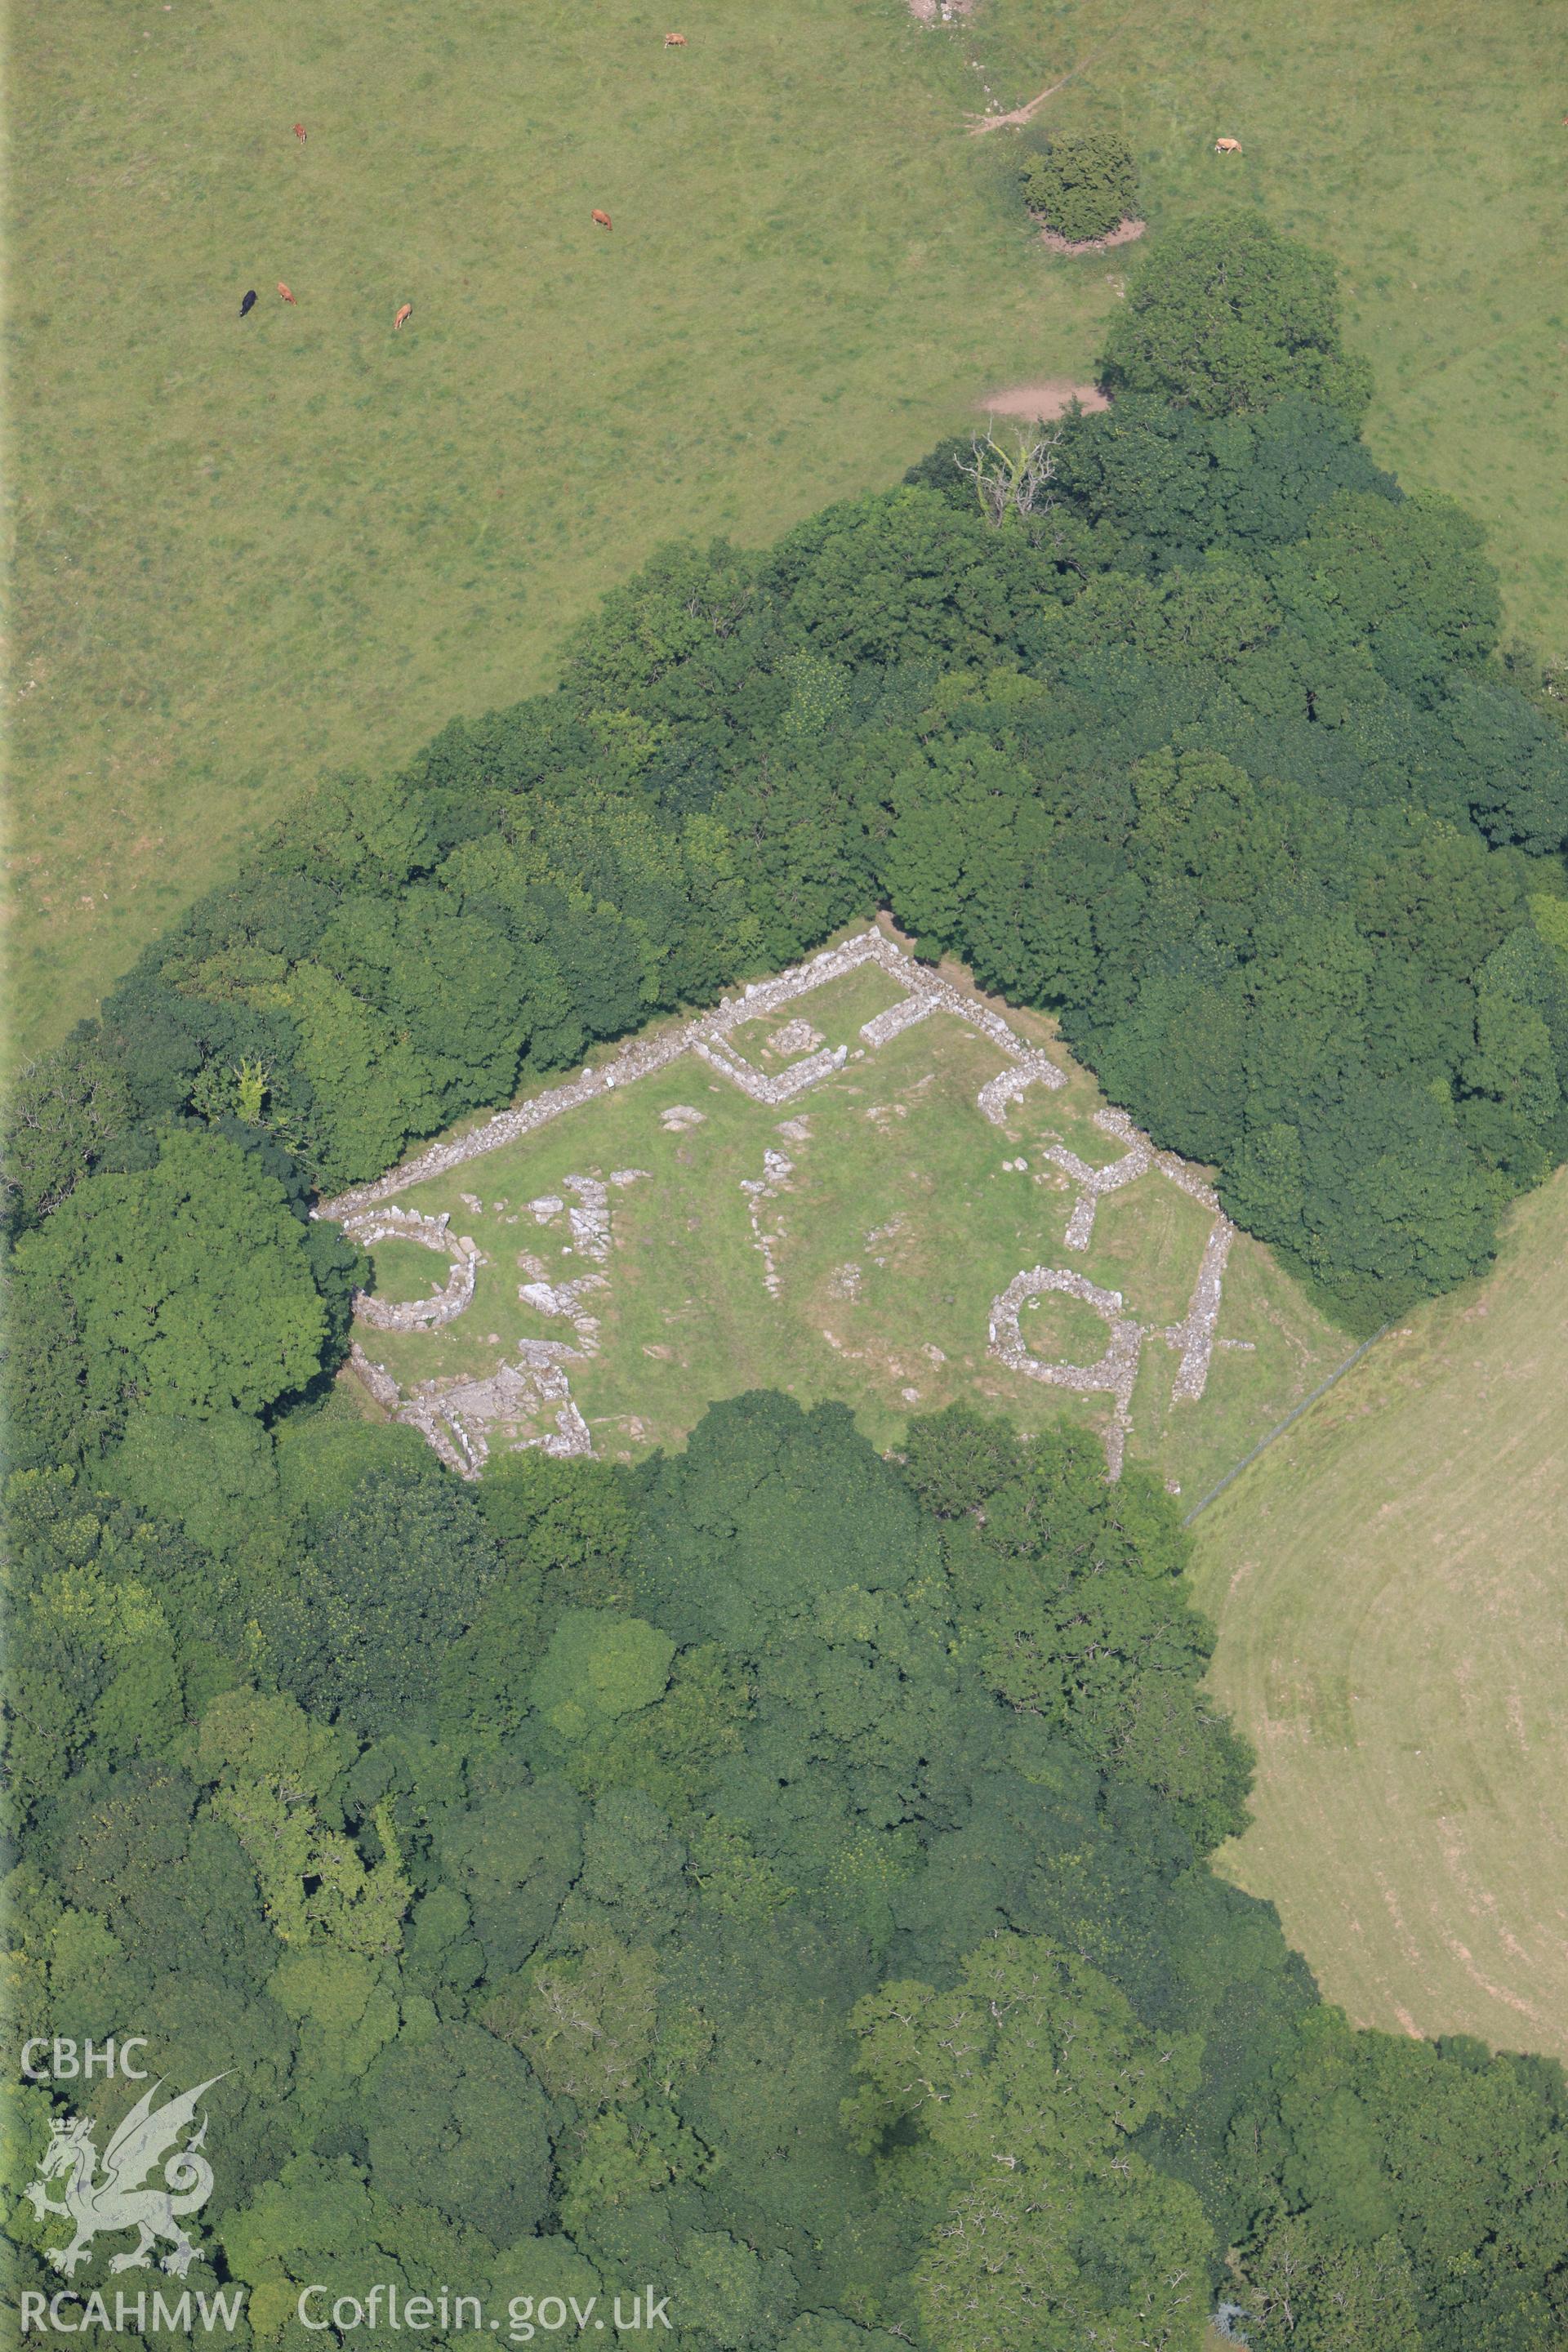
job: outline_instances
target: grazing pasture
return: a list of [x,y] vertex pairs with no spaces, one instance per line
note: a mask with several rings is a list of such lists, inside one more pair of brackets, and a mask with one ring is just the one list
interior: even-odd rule
[[[686,533],[760,542],[834,497],[891,482],[994,383],[1088,373],[1112,293],[1102,275],[1044,273],[969,141],[928,32],[895,0],[705,0],[677,48],[637,0],[332,11],[295,0],[252,11],[187,0],[130,10],[69,0],[12,26],[14,436],[21,548],[14,675],[15,1028],[24,1047],[60,1035],[169,918],[226,869],[287,796],[321,772],[401,761],[457,711],[477,712],[548,683],[564,630],[661,541]],[[284,281],[295,304],[266,296],[241,325],[241,294]]]
[[[71,0],[13,26],[15,473],[19,535],[13,710],[14,1038],[23,1048],[59,1035],[172,914],[224,871],[282,800],[321,772],[401,760],[445,722],[547,683],[564,629],[659,541],[686,532],[760,541],[831,497],[884,484],[1001,384],[1086,378],[1126,265],[1119,255],[1053,258],[1016,203],[1016,134],[966,138],[964,111],[1032,102],[1037,127],[1116,121],[1139,153],[1150,228],[1224,195],[1328,247],[1346,269],[1348,334],[1378,368],[1372,440],[1389,464],[1459,494],[1488,521],[1516,626],[1568,653],[1567,424],[1558,391],[1568,320],[1559,206],[1568,23],[1541,0],[1294,8],[1282,0],[989,0],[965,23],[923,26],[896,0],[708,0],[677,47],[633,0],[329,15],[294,0],[251,13],[186,0],[132,12]],[[297,297],[237,321],[240,293],[280,278]]]
[[1326,1993],[1362,2022],[1431,2034],[1466,2031],[1498,2045],[1568,2055],[1568,1486],[1563,1473],[1563,1397],[1568,1386],[1568,1171],[1518,1206],[1493,1275],[1407,1317],[1197,1519],[1196,1598],[1220,1626],[1213,1686],[1258,1749],[1253,1825],[1220,1863],[1245,1888],[1277,1903],[1288,1936],[1309,1958]]

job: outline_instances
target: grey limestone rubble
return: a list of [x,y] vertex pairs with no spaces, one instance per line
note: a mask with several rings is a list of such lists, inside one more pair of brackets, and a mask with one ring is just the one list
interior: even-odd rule
[[863,1024],[860,1033],[869,1045],[878,1047],[937,1010],[937,1001],[931,993],[922,992],[910,995]]
[[825,1048],[793,1065],[775,1078],[768,1076],[734,1052],[721,1039],[696,1041],[695,1051],[752,1098],[773,1107],[782,1104],[843,1066],[847,1057],[847,1047]]
[[785,1024],[775,1033],[763,1048],[765,1053],[788,1058],[809,1053],[822,1045],[824,1041],[820,1034],[805,1018],[796,1018]]
[[774,1298],[780,1295],[781,1286],[773,1253],[774,1244],[783,1237],[781,1232],[765,1230],[761,1218],[762,1204],[777,1197],[786,1188],[795,1165],[787,1156],[771,1148],[764,1150],[763,1175],[759,1179],[741,1180],[741,1189],[748,1197],[749,1213],[755,1245],[763,1255],[764,1286]]
[[[993,1303],[989,1326],[989,1350],[1009,1368],[1047,1384],[1082,1391],[1108,1391],[1113,1399],[1113,1413],[1105,1443],[1110,1476],[1120,1475],[1130,1422],[1131,1403],[1144,1333],[1142,1327],[1123,1316],[1121,1293],[1103,1289],[1074,1271],[1037,1266],[1016,1275]],[[1091,1366],[1044,1362],[1030,1351],[1021,1331],[1020,1312],[1026,1302],[1050,1291],[1070,1296],[1091,1307],[1109,1326],[1109,1340],[1105,1354]]]
[[600,1262],[608,1258],[610,1242],[608,1188],[603,1181],[589,1176],[570,1175],[563,1180],[565,1190],[577,1195],[578,1205],[567,1208],[567,1215],[574,1249],[582,1255]]
[[523,1439],[551,1454],[564,1457],[592,1454],[591,1433],[570,1395],[566,1374],[559,1365],[526,1361],[502,1366],[489,1377],[455,1383],[438,1394],[421,1397],[399,1416],[417,1425],[447,1465],[468,1478],[478,1475],[489,1453],[491,1436],[503,1435],[512,1444],[544,1413],[553,1412],[553,1427],[542,1437]]
[[[445,1289],[412,1306],[360,1296],[355,1309],[362,1323],[393,1328],[432,1328],[462,1312],[472,1297],[478,1254],[471,1241],[448,1237],[446,1222],[385,1205],[396,1194],[513,1142],[608,1091],[656,1074],[689,1053],[758,1103],[782,1107],[846,1066],[848,1047],[829,1045],[803,1016],[784,1023],[762,1051],[793,1057],[776,1076],[756,1067],[734,1043],[735,1031],[871,962],[902,989],[900,1001],[860,1025],[861,1053],[873,1052],[938,1011],[963,1021],[997,1046],[1006,1066],[977,1090],[977,1108],[997,1127],[1029,1087],[1061,1087],[1066,1074],[981,1001],[912,958],[875,927],[770,979],[751,983],[700,1016],[622,1045],[609,1062],[514,1105],[458,1137],[431,1146],[374,1182],[354,1188],[318,1209],[363,1242],[410,1237],[447,1254],[452,1268]],[[1190,1402],[1203,1396],[1215,1346],[1215,1334],[1225,1265],[1235,1232],[1205,1181],[1174,1156],[1156,1150],[1121,1110],[1100,1109],[1095,1122],[1126,1149],[1110,1166],[1094,1170],[1058,1142],[1044,1154],[1078,1189],[1064,1241],[1075,1252],[1089,1247],[1099,1199],[1154,1170],[1208,1207],[1215,1217],[1185,1318],[1157,1331],[1124,1314],[1122,1297],[1067,1269],[1036,1267],[1018,1274],[991,1305],[990,1352],[1028,1378],[1113,1399],[1106,1451],[1112,1476],[1121,1468],[1141,1348],[1157,1337],[1181,1350],[1173,1398]],[[514,1349],[518,1360],[485,1379],[424,1383],[411,1397],[355,1343],[350,1356],[368,1389],[392,1412],[421,1428],[442,1458],[466,1476],[476,1476],[493,1440],[564,1454],[591,1452],[590,1432],[571,1395],[565,1365],[596,1352],[598,1326],[585,1301],[607,1278],[592,1271],[566,1285],[551,1284],[537,1261],[522,1260],[535,1278],[519,1287],[522,1301],[571,1322],[576,1345],[524,1339]],[[1018,1318],[1026,1300],[1054,1290],[1080,1299],[1108,1323],[1107,1351],[1090,1366],[1045,1363],[1027,1348]],[[566,1216],[574,1254],[600,1265],[610,1257],[610,1192],[647,1172],[630,1169],[563,1179],[563,1194],[542,1195],[525,1204],[541,1226]],[[781,1292],[773,1250],[781,1234],[763,1226],[763,1207],[789,1184],[793,1161],[770,1148],[761,1177],[742,1181],[770,1296]],[[659,1113],[665,1131],[683,1135],[703,1123],[702,1110],[679,1103]],[[862,1269],[850,1264],[830,1278],[836,1295],[855,1296]],[[780,1132],[797,1145],[810,1136],[804,1119],[779,1121]],[[534,1433],[545,1415],[554,1414],[549,1434]]]
[[362,1292],[355,1294],[354,1309],[359,1319],[376,1328],[405,1330],[438,1328],[467,1309],[473,1297],[479,1254],[471,1239],[448,1234],[446,1217],[435,1218],[398,1208],[384,1208],[343,1218],[344,1231],[363,1245],[401,1238],[438,1252],[449,1260],[448,1282],[426,1299],[409,1302],[390,1301]]
[[[369,1184],[353,1188],[315,1212],[344,1223],[348,1216],[524,1137],[612,1087],[625,1087],[695,1051],[732,1083],[760,1101],[782,1102],[832,1074],[847,1059],[847,1048],[824,1048],[773,1078],[754,1069],[729,1042],[731,1031],[872,961],[905,990],[905,1002],[863,1024],[859,1034],[873,1050],[927,1012],[944,1011],[986,1035],[1013,1066],[979,1090],[982,1112],[995,1124],[1005,1117],[1004,1105],[1034,1083],[1059,1088],[1066,1077],[1045,1052],[1022,1041],[1000,1015],[902,950],[875,927],[769,980],[754,982],[705,1013],[651,1036],[627,1041],[603,1071],[586,1066],[578,1076],[514,1105],[458,1138],[437,1143]],[[682,1105],[663,1113],[664,1121],[696,1124],[702,1115]]]
[[[1106,1438],[1109,1474],[1119,1476],[1131,1425],[1131,1405],[1143,1342],[1157,1337],[1181,1351],[1172,1392],[1173,1402],[1198,1401],[1205,1393],[1215,1345],[1247,1348],[1252,1343],[1215,1340],[1225,1267],[1237,1230],[1221,1210],[1211,1185],[1174,1155],[1157,1150],[1121,1110],[1107,1108],[1095,1113],[1095,1124],[1129,1146],[1122,1158],[1097,1171],[1060,1145],[1047,1146],[1045,1156],[1079,1187],[1064,1239],[1068,1246],[1082,1251],[1090,1244],[1098,1199],[1155,1170],[1213,1212],[1214,1219],[1185,1317],[1177,1324],[1161,1328],[1142,1326],[1124,1315],[1121,1293],[1101,1289],[1074,1271],[1037,1266],[1018,1275],[993,1302],[989,1329],[989,1351],[1011,1369],[1049,1385],[1111,1394],[1114,1408]],[[1044,1362],[1030,1350],[1021,1330],[1020,1311],[1026,1301],[1050,1291],[1074,1297],[1100,1315],[1110,1328],[1106,1353],[1091,1366]]]

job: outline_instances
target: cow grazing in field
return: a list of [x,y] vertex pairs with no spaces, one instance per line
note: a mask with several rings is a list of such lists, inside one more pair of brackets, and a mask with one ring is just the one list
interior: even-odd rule
[[243,320],[256,305],[258,297],[256,289],[249,289],[243,296],[238,315]]
[[413,306],[411,302],[403,305],[396,313],[394,322],[394,331],[400,331],[411,316]]
[[278,292],[284,302],[291,306],[295,305],[296,299],[289,287],[283,281],[278,281]]
[[292,127],[293,132],[301,145],[305,145],[307,139],[306,127],[300,122],[296,122]]
[[609,213],[595,208],[592,213],[591,217],[594,224],[599,226],[608,231],[614,227]]
[[687,37],[680,33],[668,32],[664,37],[664,45],[666,48],[687,46]]
[[1221,138],[1215,142],[1215,152],[1218,154],[1240,153],[1242,150],[1240,142],[1233,138]]

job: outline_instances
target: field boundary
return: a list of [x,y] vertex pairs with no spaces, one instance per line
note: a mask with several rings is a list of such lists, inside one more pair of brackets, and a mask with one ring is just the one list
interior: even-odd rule
[[1255,1446],[1207,1492],[1180,1523],[1185,1528],[1313,1404],[1328,1392],[1393,1327],[1387,1322],[1363,1342],[1327,1378],[1260,1439]]

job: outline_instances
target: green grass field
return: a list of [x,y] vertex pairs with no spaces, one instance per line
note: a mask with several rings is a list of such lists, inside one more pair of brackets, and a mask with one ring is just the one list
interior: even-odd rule
[[[1457,496],[1487,524],[1511,625],[1557,657],[1568,654],[1568,406],[1562,391],[1568,342],[1568,254],[1560,232],[1563,177],[1568,163],[1568,16],[1546,0],[1492,0],[1481,10],[1455,0],[984,0],[964,45],[1002,108],[1010,110],[1069,73],[1074,77],[1036,118],[1044,126],[1117,121],[1142,159],[1151,231],[1224,194],[1332,253],[1342,269],[1348,341],[1373,361],[1377,390],[1367,435],[1377,455],[1408,479]],[[1218,135],[1240,139],[1240,156],[1214,155]]]
[[1563,1476],[1563,1398],[1568,1390],[1568,1171],[1517,1209],[1491,1277],[1406,1318],[1198,1518],[1197,1597],[1221,1628],[1214,1685],[1259,1751],[1253,1827],[1220,1860],[1242,1885],[1273,1900],[1326,1991],[1359,2021],[1423,2032],[1468,2031],[1497,2045],[1568,2053],[1568,1485]]
[[[1391,463],[1462,495],[1489,523],[1515,625],[1568,650],[1562,358],[1568,332],[1557,189],[1568,151],[1568,22],[1544,0],[1496,0],[1489,9],[1274,0],[984,0],[969,26],[926,30],[895,0],[694,0],[681,52],[637,0],[330,15],[295,0],[245,13],[206,0],[69,1],[12,26],[14,457],[20,539],[12,701],[15,1045],[55,1037],[291,794],[321,770],[400,759],[442,724],[548,681],[564,628],[662,539],[686,531],[761,541],[833,496],[887,483],[994,385],[1089,369],[1126,258],[1051,259],[1010,211],[1011,137],[968,138],[964,106],[1013,102],[1072,72],[1043,122],[1117,115],[1142,151],[1152,227],[1226,193],[1329,246],[1347,268],[1351,334],[1379,369],[1373,439]],[[1244,139],[1239,161],[1209,152],[1218,130]]]
[[403,759],[457,711],[477,712],[549,682],[564,629],[662,540],[689,532],[760,543],[835,496],[888,484],[999,381],[1089,369],[1110,293],[1103,271],[1043,267],[994,192],[1002,166],[966,142],[927,34],[896,0],[700,0],[674,12],[689,47],[666,53],[667,16],[635,0],[336,12],[300,0],[244,11],[206,0],[68,1],[13,23],[13,423],[21,541],[13,723],[14,1025],[23,1045],[57,1036],[299,787],[323,770]]
[[[1034,1428],[1065,1412],[1103,1428],[1110,1400],[1032,1381],[986,1353],[990,1303],[1026,1267],[1062,1265],[1123,1296],[1130,1317],[1160,1327],[1184,1316],[1214,1218],[1154,1169],[1100,1202],[1088,1250],[1063,1246],[1077,1188],[1041,1154],[1056,1139],[1093,1167],[1120,1158],[1122,1147],[1091,1122],[1103,1098],[1079,1069],[1062,1090],[1029,1089],[1003,1129],[981,1116],[976,1093],[1005,1065],[994,1045],[942,1013],[874,1049],[860,1049],[859,1026],[901,994],[884,972],[865,967],[731,1033],[735,1046],[762,1069],[784,1066],[768,1044],[788,1019],[805,1016],[825,1044],[850,1048],[844,1069],[780,1108],[754,1103],[694,1055],[399,1196],[399,1205],[449,1218],[483,1255],[472,1306],[438,1331],[360,1331],[364,1351],[411,1392],[426,1382],[489,1376],[525,1339],[574,1341],[571,1325],[519,1298],[521,1286],[600,1271],[605,1281],[583,1302],[598,1322],[598,1352],[570,1370],[572,1392],[602,1454],[628,1459],[657,1444],[678,1445],[710,1402],[752,1386],[784,1387],[805,1401],[844,1398],[878,1444],[894,1443],[910,1416],[968,1397]],[[1261,1246],[1238,1236],[1226,1268],[1219,1331],[1217,1346],[1201,1400],[1173,1402],[1177,1350],[1154,1337],[1144,1341],[1129,1446],[1194,1498],[1349,1352],[1350,1341],[1321,1319]],[[1022,1327],[1031,1352],[1048,1362],[1096,1363],[1106,1352],[1106,1324],[1079,1299],[1054,1295],[1024,1310]],[[611,1189],[612,1251],[600,1269],[582,1257],[563,1208],[542,1222],[527,1205],[537,1199],[570,1205],[569,1177],[642,1170],[637,1181]],[[377,1289],[391,1299],[420,1297],[447,1279],[443,1261],[415,1244],[376,1245]],[[771,1195],[750,1194],[770,1150],[791,1162]],[[1011,1013],[1015,1031],[1039,1044],[1053,1038],[1046,1022]],[[667,1129],[663,1119],[678,1108],[703,1115]]]

